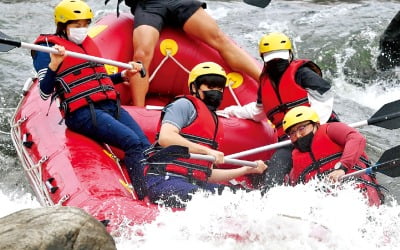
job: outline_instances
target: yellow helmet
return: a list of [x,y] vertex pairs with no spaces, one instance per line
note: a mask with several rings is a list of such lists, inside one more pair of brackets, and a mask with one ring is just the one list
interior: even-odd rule
[[306,121],[311,121],[315,123],[319,123],[320,120],[318,115],[311,107],[305,106],[298,106],[288,111],[285,115],[283,119],[283,128],[285,132],[291,127],[299,123]]
[[204,62],[197,65],[191,70],[189,74],[188,84],[190,87],[190,84],[196,80],[199,76],[206,75],[218,75],[224,77],[225,79],[227,78],[225,70],[219,65],[217,63],[211,62]]
[[263,57],[264,61],[265,62],[266,62],[272,59],[277,58],[289,59],[290,53],[289,53],[292,49],[292,44],[290,40],[287,36],[282,33],[277,32],[273,32],[263,36],[260,41],[259,46],[259,52],[262,57]]
[[63,0],[55,7],[54,12],[54,16],[56,25],[61,22],[61,23],[65,23],[72,20],[91,19],[93,18],[93,13],[91,9],[84,1],[78,0]]

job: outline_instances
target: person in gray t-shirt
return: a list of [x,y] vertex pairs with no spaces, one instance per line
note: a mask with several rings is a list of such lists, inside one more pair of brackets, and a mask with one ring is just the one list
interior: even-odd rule
[[158,140],[148,152],[157,152],[162,147],[167,147],[173,145],[180,145],[188,148],[190,153],[209,155],[215,158],[214,162],[181,158],[177,158],[173,162],[162,159],[156,162],[147,162],[146,183],[150,200],[155,203],[161,201],[164,205],[176,207],[184,207],[186,201],[190,200],[193,193],[199,190],[203,190],[220,194],[226,186],[221,184],[240,176],[248,174],[262,174],[267,167],[262,160],[257,161],[257,167],[244,166],[234,169],[215,169],[214,166],[224,162],[224,153],[218,150],[218,143],[223,139],[223,128],[215,112],[221,102],[226,81],[226,74],[222,67],[212,62],[205,62],[194,67],[189,75],[189,86],[191,95],[182,96],[164,108]]

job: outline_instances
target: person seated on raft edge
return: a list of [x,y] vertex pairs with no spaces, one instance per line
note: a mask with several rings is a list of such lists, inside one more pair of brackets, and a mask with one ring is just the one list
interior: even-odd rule
[[167,206],[178,207],[185,207],[185,202],[189,201],[193,193],[200,190],[221,194],[226,185],[218,184],[246,174],[261,174],[268,168],[262,160],[257,161],[257,167],[244,166],[236,169],[219,169],[214,167],[224,162],[224,153],[218,150],[218,145],[223,137],[223,127],[215,112],[221,103],[227,78],[224,69],[218,64],[211,62],[205,62],[197,65],[190,71],[188,82],[191,95],[179,96],[163,109],[159,124],[158,140],[146,151],[144,155],[151,156],[163,148],[172,145],[180,145],[188,148],[189,152],[210,155],[216,158],[214,163],[208,161],[178,158],[173,161],[169,160],[157,162],[145,162],[145,180],[150,201],[154,203],[161,203]]
[[[285,114],[283,121],[283,128],[286,134],[289,136],[294,148],[292,152],[292,158],[293,166],[289,174],[289,181],[291,185],[308,182],[312,178],[325,176],[333,182],[336,182],[347,173],[354,172],[363,168],[369,167],[370,163],[365,152],[366,142],[366,138],[355,129],[342,122],[334,122],[321,125],[318,114],[312,108],[304,106],[300,106],[292,109]],[[374,174],[369,175],[365,174],[355,180],[359,188],[368,195],[370,205],[379,205],[383,203],[383,195],[380,189],[382,187],[377,182]]]
[[[294,59],[292,43],[288,36],[279,32],[273,32],[265,35],[260,39],[259,46],[259,50],[260,56],[264,62],[264,66],[259,81],[260,81],[257,100],[248,104],[241,106],[231,106],[217,112],[227,115],[245,119],[251,119],[258,122],[264,119],[268,118],[276,129],[279,142],[288,139],[282,128],[282,120],[286,112],[292,108],[301,105],[310,106],[314,108],[321,118],[321,123],[339,121],[338,117],[333,110],[334,95],[331,84],[322,77],[322,73],[319,67],[312,61],[305,59]],[[261,187],[267,190],[276,185],[282,185],[287,175],[292,167],[291,152],[293,147],[290,145],[277,149],[267,163],[268,169],[261,178],[253,178],[253,185]]]
[[[133,40],[134,50],[133,61],[139,61],[143,63],[146,72],[149,72],[149,67],[154,55],[154,51],[160,36],[160,33],[164,26],[176,27],[182,29],[185,33],[198,39],[218,51],[221,56],[224,60],[233,70],[244,73],[257,80],[261,72],[261,68],[255,60],[227,36],[219,27],[217,23],[205,10],[207,6],[205,2],[193,0],[125,0],[125,4],[130,7],[130,11],[135,17],[134,21]],[[130,78],[130,83],[132,95],[133,105],[138,106],[145,106],[145,98],[149,88],[149,75],[143,78],[135,76]],[[117,12],[118,14],[120,4],[123,0],[118,0]],[[106,5],[110,0],[105,0]]]
[[87,36],[87,30],[93,16],[92,10],[85,2],[78,0],[63,0],[54,9],[55,22],[57,27],[55,34],[40,35],[34,43],[46,46],[53,47],[58,50],[60,54],[50,54],[36,51],[32,53],[34,67],[38,74],[40,94],[43,100],[47,100],[51,95],[51,102],[57,97],[60,102],[60,111],[67,127],[71,130],[89,137],[99,142],[103,142],[121,149],[125,152],[124,161],[135,189],[140,199],[144,198],[144,188],[141,181],[143,177],[143,169],[140,161],[144,158],[143,151],[149,147],[150,143],[140,127],[127,111],[120,106],[118,95],[112,83],[123,82],[123,73],[127,78],[141,70],[141,64],[130,62],[133,68],[111,76],[107,75],[104,65],[66,56],[65,50],[86,54],[84,40],[91,38]]

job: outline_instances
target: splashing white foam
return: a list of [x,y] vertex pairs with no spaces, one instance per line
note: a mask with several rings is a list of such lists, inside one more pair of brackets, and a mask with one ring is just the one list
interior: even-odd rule
[[0,217],[2,217],[23,209],[40,207],[40,205],[36,199],[29,193],[27,193],[21,196],[10,193],[6,196],[1,190],[0,193],[0,203],[1,201]]
[[[263,198],[258,191],[247,193],[241,190],[235,194],[226,191],[222,196],[199,193],[194,196],[192,201],[188,203],[185,211],[173,212],[167,209],[161,209],[161,214],[153,223],[133,226],[133,230],[136,236],[116,239],[118,244],[118,249],[144,249],[188,249],[250,249],[397,249],[400,245],[400,239],[399,235],[400,223],[399,219],[400,207],[394,202],[388,205],[383,205],[378,208],[368,206],[367,201],[359,191],[355,189],[353,184],[344,184],[337,189],[331,189],[328,193],[317,190],[326,190],[326,183],[314,181],[306,185],[300,185],[293,187],[282,186],[273,188]],[[142,236],[137,236],[137,232],[141,232]]]

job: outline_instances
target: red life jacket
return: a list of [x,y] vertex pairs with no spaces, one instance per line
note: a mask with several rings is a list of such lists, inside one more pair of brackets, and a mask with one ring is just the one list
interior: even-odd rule
[[[56,73],[56,83],[55,92],[52,96],[52,100],[58,97],[60,100],[60,110],[63,116],[80,108],[99,101],[106,100],[117,100],[117,93],[114,88],[114,86],[105,69],[103,64],[92,62],[77,58],[67,56],[61,64]],[[35,42],[36,44],[47,43],[57,44],[65,47],[66,50],[80,53],[87,54],[84,48],[84,45],[80,46],[72,42],[55,35],[40,35]]]
[[[333,170],[336,163],[340,160],[344,148],[331,140],[327,134],[327,130],[329,123],[320,126],[314,136],[311,147],[311,152],[301,152],[297,149],[292,150],[292,158],[293,166],[289,176],[290,184],[295,185],[299,183],[305,183],[317,176],[328,173]],[[358,185],[362,190],[366,189],[371,205],[380,205],[381,201],[382,195],[378,188],[378,185],[374,176],[364,174],[356,180],[362,183]],[[368,167],[369,163],[366,153],[364,151],[355,165],[346,172],[349,173]]]
[[[214,112],[210,111],[202,100],[190,95],[176,97],[178,98],[186,98],[192,102],[197,112],[197,115],[194,121],[189,125],[181,129],[180,135],[192,142],[214,149],[218,149],[218,144],[222,141],[223,135],[223,128],[219,123],[219,119]],[[156,172],[161,174],[170,173],[176,174],[202,181],[206,181],[211,174],[211,170],[213,163],[208,161],[182,158],[177,158],[173,164],[154,164],[148,163],[149,167],[145,172]],[[157,143],[153,147],[148,150],[149,155],[160,150]],[[161,123],[163,116],[161,114],[158,131],[160,131]]]
[[273,123],[278,133],[278,137],[285,140],[286,136],[282,128],[282,121],[285,114],[288,110],[301,105],[310,106],[306,90],[296,83],[295,78],[296,73],[299,68],[305,66],[310,68],[318,74],[322,76],[321,71],[317,65],[308,60],[293,60],[283,74],[279,83],[277,86],[268,77],[264,77],[261,82],[261,92],[263,107],[269,120]]

